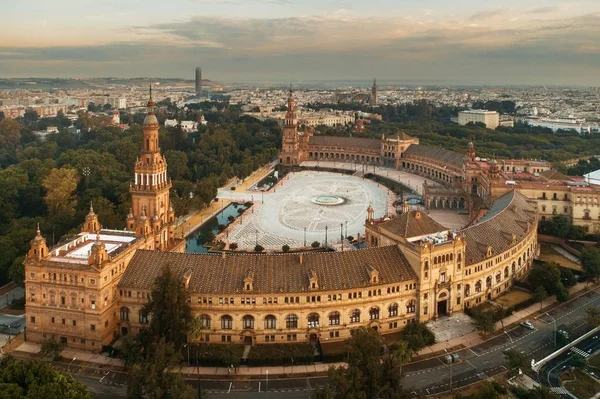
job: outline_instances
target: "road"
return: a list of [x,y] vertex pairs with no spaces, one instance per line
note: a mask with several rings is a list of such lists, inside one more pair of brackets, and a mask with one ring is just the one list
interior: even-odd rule
[[568,394],[567,394],[565,389],[560,386],[560,375],[568,368],[569,368],[577,357],[582,358],[586,358],[591,354],[599,350],[600,350],[600,333],[599,333],[577,344],[569,351],[558,356],[552,360],[541,369],[539,373],[538,380],[543,384],[552,388],[553,391],[562,397],[569,398],[572,397]]
[[[437,394],[478,382],[506,371],[503,351],[511,348],[521,351],[530,359],[538,360],[554,352],[554,317],[557,326],[566,326],[570,331],[573,338],[583,335],[587,330],[583,320],[587,306],[600,306],[600,289],[596,289],[554,309],[535,320],[528,320],[534,324],[534,331],[518,326],[482,344],[457,351],[460,361],[451,365],[445,364],[440,357],[408,364],[403,367],[403,382],[405,389],[410,390],[414,396]],[[316,377],[285,379],[260,379],[250,378],[243,380],[197,378],[193,376],[185,380],[196,388],[200,387],[203,392],[203,398],[220,398],[224,397],[246,399],[254,398],[289,399],[310,397],[311,391],[320,386],[326,385],[328,381],[327,377]],[[98,397],[125,397],[126,373],[117,371],[91,367],[75,362],[58,362],[55,367],[73,374],[75,378],[89,386],[93,393]],[[540,381],[556,388],[559,371],[573,359],[574,353],[570,351],[556,358],[540,371]],[[583,351],[600,349],[600,339],[591,337],[576,346]]]

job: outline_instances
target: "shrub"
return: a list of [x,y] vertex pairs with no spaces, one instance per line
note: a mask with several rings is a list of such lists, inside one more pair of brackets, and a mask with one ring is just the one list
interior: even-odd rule
[[256,252],[260,252],[264,251],[264,247],[259,244],[258,244],[254,247],[254,251]]
[[234,242],[233,242],[229,244],[229,249],[232,250],[236,250],[238,248],[238,244]]
[[307,364],[312,364],[314,360],[314,350],[312,345],[308,343],[298,343],[296,344],[287,343],[283,344],[260,344],[252,346],[248,356],[248,366],[261,366],[292,365],[292,358],[294,365]]
[[311,247],[317,249],[315,248],[319,248],[321,244],[319,243],[321,242],[315,241],[311,244]]
[[435,336],[431,330],[424,324],[420,323],[409,323],[400,333],[401,339],[407,342],[410,350],[417,352],[423,348],[427,346],[431,345],[435,343]]
[[282,246],[282,251],[287,253],[288,252],[290,251],[290,246],[286,244]]

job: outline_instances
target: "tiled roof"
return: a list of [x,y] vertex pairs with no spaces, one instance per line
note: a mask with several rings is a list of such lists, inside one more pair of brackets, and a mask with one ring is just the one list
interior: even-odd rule
[[442,231],[449,230],[421,211],[413,210],[401,214],[379,225],[380,229],[386,230],[394,234],[407,238],[433,234]]
[[518,191],[512,190],[495,201],[482,219],[472,226],[462,230],[466,243],[466,265],[482,262],[487,256],[487,249],[491,246],[494,257],[514,246],[512,240],[513,233],[518,243],[527,232],[528,221],[531,229],[536,226],[536,208],[535,201],[530,200]]
[[249,294],[286,292],[293,293],[309,292],[309,274],[314,270],[318,279],[319,290],[331,290],[348,289],[369,286],[370,267],[378,271],[380,283],[389,283],[412,280],[417,278],[413,270],[399,248],[396,245],[352,251],[338,252],[291,254],[229,254],[225,256],[206,254],[195,254],[142,250],[137,250],[120,281],[119,287],[135,289],[151,289],[155,278],[159,275],[163,265],[169,264],[177,275],[181,277],[191,270],[189,285],[190,292],[221,294],[244,293],[243,281],[248,275],[253,274],[253,289]]
[[548,181],[554,180],[555,181],[568,181],[572,179],[570,177],[563,174],[556,170],[550,169],[539,173],[539,175],[543,178]]
[[309,145],[322,146],[333,146],[349,148],[353,147],[362,148],[367,148],[379,150],[381,147],[381,140],[376,139],[349,137],[328,136],[324,136],[314,135],[309,139]]
[[410,145],[404,153],[407,155],[412,155],[431,159],[439,162],[446,163],[453,165],[453,166],[462,167],[464,158],[464,154],[459,153],[454,151],[447,150],[439,147],[424,145]]

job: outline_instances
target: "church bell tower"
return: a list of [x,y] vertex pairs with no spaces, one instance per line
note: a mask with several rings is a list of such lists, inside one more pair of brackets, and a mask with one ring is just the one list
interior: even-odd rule
[[297,116],[295,110],[295,100],[294,100],[292,88],[290,87],[288,99],[288,107],[284,122],[282,136],[282,148],[279,155],[280,163],[284,165],[297,165],[301,163],[300,144]]
[[[134,230],[140,235],[154,234],[154,249],[167,250],[170,242],[174,239],[174,213],[170,202],[169,189],[173,186],[167,174],[167,165],[166,161],[160,152],[159,143],[159,124],[154,112],[155,103],[152,99],[152,89],[150,86],[150,98],[147,105],[147,115],[143,123],[143,144],[141,154],[134,166],[134,181],[130,188],[132,207],[127,220],[127,226],[129,230]],[[148,219],[152,219],[151,231],[147,226]]]

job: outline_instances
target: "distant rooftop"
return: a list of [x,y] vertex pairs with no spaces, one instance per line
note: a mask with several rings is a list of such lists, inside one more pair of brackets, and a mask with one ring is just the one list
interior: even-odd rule
[[461,113],[482,114],[497,114],[497,111],[493,111],[477,109],[473,109],[471,110],[458,111]]

